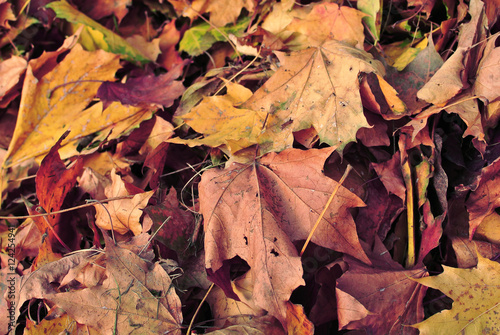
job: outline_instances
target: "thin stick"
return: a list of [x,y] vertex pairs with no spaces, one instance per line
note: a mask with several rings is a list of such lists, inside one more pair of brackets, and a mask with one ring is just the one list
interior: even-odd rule
[[138,254],[139,257],[142,253],[147,247],[151,242],[154,237],[156,236],[159,231],[171,218],[171,216],[170,216],[166,218],[161,225],[149,239],[147,242]]
[[324,215],[329,207],[338,190],[344,181],[347,177],[349,173],[352,169],[352,166],[349,164],[346,169],[342,177],[336,186],[331,195],[322,212],[317,220],[308,237],[300,253],[300,256],[302,256],[311,239],[321,220],[323,219]]
[[[6,219],[4,220],[13,219],[26,219],[30,218],[41,217],[50,215],[63,213],[83,208],[95,206],[95,204],[93,203],[88,203],[86,204],[77,206],[57,211],[44,213],[40,214],[21,216],[0,216],[0,219]],[[100,202],[105,203],[112,201],[120,200],[125,199],[132,198],[135,196],[133,195],[127,195],[129,196],[124,196],[105,199],[104,200],[100,200]],[[86,201],[95,201],[96,200],[90,199]]]
[[199,305],[194,314],[189,325],[186,335],[190,335],[191,333],[192,326],[197,315],[202,305],[206,299],[213,288],[214,286],[214,284],[212,283]]

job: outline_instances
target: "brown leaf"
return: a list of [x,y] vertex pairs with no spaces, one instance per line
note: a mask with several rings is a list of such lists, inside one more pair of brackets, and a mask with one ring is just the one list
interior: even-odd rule
[[255,4],[253,0],[209,0],[205,11],[210,13],[210,22],[217,27],[222,27],[229,23],[235,23],[242,9],[245,8],[251,13],[254,11]]
[[98,0],[94,2],[89,2],[82,0],[78,0],[73,2],[81,11],[90,17],[96,20],[99,20],[107,16],[113,15],[116,16],[119,24],[123,18],[128,12],[127,6],[131,6],[132,2],[131,0]]
[[[206,267],[214,271],[220,270],[223,261],[238,256],[245,260],[255,272],[255,289],[258,293],[254,298],[257,306],[267,310],[284,324],[286,313],[285,303],[294,289],[302,283],[302,272],[301,263],[292,241],[305,240],[326,204],[334,187],[337,183],[324,176],[321,171],[325,160],[334,149],[328,149],[303,151],[291,148],[279,154],[270,154],[251,165],[234,163],[225,170],[209,170],[203,174],[200,186],[200,209],[205,221],[205,233]],[[349,208],[363,206],[363,202],[345,188],[341,187],[311,241],[325,247],[351,254],[369,263],[359,243]]]
[[430,103],[437,105],[444,104],[460,92],[463,88],[462,77],[462,72],[464,69],[463,60],[467,51],[466,47],[461,49],[457,49],[455,52],[423,87],[417,92],[417,97]]
[[496,37],[489,40],[486,47],[485,54],[481,60],[478,70],[476,79],[473,88],[473,93],[484,98],[489,102],[492,102],[499,98],[500,92],[500,68],[498,65],[500,62],[500,47],[495,47],[496,42],[500,37]]
[[469,213],[469,237],[472,239],[477,228],[482,221],[498,207],[500,207],[500,184],[497,177],[500,170],[500,159],[498,159],[490,165],[482,169],[479,179],[479,184],[475,190],[470,195],[466,202],[467,210]]
[[111,333],[114,329],[119,333],[129,333],[138,331],[143,334],[157,334],[162,333],[181,334],[180,325],[182,321],[181,304],[169,277],[163,268],[157,263],[153,264],[142,259],[134,253],[126,249],[113,245],[112,241],[108,241],[106,249],[107,260],[106,265],[107,277],[101,285],[77,291],[47,295],[47,299],[54,302],[78,322],[95,327],[106,333]]
[[346,6],[340,6],[335,3],[322,2],[313,6],[311,11],[303,18],[294,18],[292,22],[286,27],[286,30],[301,33],[307,37],[307,41],[310,46],[319,46],[328,40],[344,41],[356,46],[359,49],[363,50],[364,37],[362,19],[367,15],[353,8]]
[[384,268],[377,267],[375,268],[369,267],[354,260],[347,260],[350,269],[337,281],[337,300],[340,329],[365,329],[368,333],[381,334],[417,334],[410,328],[405,326],[411,323],[418,322],[424,318],[422,302],[426,289],[411,279],[422,277],[426,272],[422,269],[405,270],[398,264],[389,259]]
[[[135,194],[133,198],[117,200],[102,205],[98,204],[94,205],[96,209],[96,223],[100,228],[110,230],[112,229],[120,234],[124,234],[131,230],[136,236],[142,232],[142,227],[140,223],[140,218],[142,215],[142,209],[146,207],[150,197],[153,195],[154,191]],[[128,196],[130,194],[123,180],[113,170],[111,174],[112,184],[105,188],[105,193],[108,198]]]
[[10,58],[1,62],[0,63],[0,102],[8,92],[17,84],[25,70],[27,66],[27,63],[25,59],[21,57],[14,56]]

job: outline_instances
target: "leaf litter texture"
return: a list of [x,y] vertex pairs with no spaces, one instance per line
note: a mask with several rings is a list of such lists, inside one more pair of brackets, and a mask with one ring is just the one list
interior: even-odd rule
[[[224,261],[238,256],[245,260],[255,273],[255,288],[254,300],[258,306],[268,311],[285,324],[286,308],[285,304],[294,288],[303,284],[301,260],[292,242],[306,239],[328,200],[332,191],[337,183],[323,175],[322,170],[324,162],[334,148],[303,151],[296,149],[288,149],[278,154],[272,153],[249,165],[235,163],[222,170],[212,169],[205,172],[199,185],[200,195],[200,210],[204,218],[205,235],[206,267],[214,272],[222,267]],[[341,186],[336,198],[328,209],[312,239],[316,244],[352,255],[369,264],[370,261],[364,252],[357,237],[355,225],[348,208],[364,206],[362,200]]]
[[[152,263],[148,260],[140,257],[134,252],[123,247],[114,245],[108,238],[105,251],[105,261],[102,265],[106,267],[104,278],[93,286],[80,289],[57,292],[63,285],[65,278],[71,274],[71,269],[86,261],[86,258],[91,257],[91,252],[82,253],[51,263],[29,276],[21,286],[20,297],[22,301],[32,298],[44,298],[56,304],[79,323],[100,329],[103,333],[111,333],[115,331],[131,334],[155,334],[167,332],[174,334],[181,334],[180,327],[182,320],[180,299],[175,292],[171,279],[159,263]],[[59,289],[56,284],[60,285]]]

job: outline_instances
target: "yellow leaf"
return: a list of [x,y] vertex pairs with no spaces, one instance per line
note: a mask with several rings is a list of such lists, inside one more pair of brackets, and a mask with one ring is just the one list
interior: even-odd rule
[[[112,229],[120,234],[124,234],[131,230],[136,236],[142,232],[142,227],[139,220],[142,214],[142,209],[146,207],[150,197],[153,195],[154,191],[135,194],[133,198],[111,201],[106,204],[96,204],[96,223],[100,228],[110,230]],[[105,193],[108,198],[127,196],[129,193],[124,183],[119,175],[118,176],[113,169],[111,173],[112,184],[105,188]],[[112,223],[109,221],[111,216]]]
[[[103,51],[91,52],[84,52],[78,43],[61,62],[48,73],[37,78],[33,70],[44,65],[35,60],[29,62],[21,98],[21,102],[16,127],[3,166],[8,167],[16,165],[31,158],[47,153],[60,136],[70,128],[74,118],[80,115],[87,106],[93,99],[102,80],[113,80],[114,74],[119,67],[119,57]],[[85,134],[72,133],[69,137],[78,135],[85,136]]]
[[416,279],[419,283],[439,290],[454,300],[452,310],[445,310],[432,316],[426,320],[411,326],[419,329],[421,335],[430,334],[464,334],[468,335],[483,334],[500,334],[500,328],[500,292],[498,288],[500,284],[500,264],[482,257],[478,252],[478,263],[476,268],[468,269],[460,269],[443,266],[444,270],[441,275]]
[[206,145],[212,147],[224,146],[232,154],[242,149],[258,143],[258,138],[264,125],[264,121],[266,117],[266,113],[262,111],[256,111],[248,109],[240,109],[235,107],[248,99],[252,95],[251,91],[238,84],[231,83],[227,83],[228,93],[223,96],[219,96],[205,97],[202,102],[188,113],[182,116],[182,119],[192,128],[197,132],[203,134],[205,138],[184,140],[176,138],[167,141],[173,143],[182,143],[191,146]]
[[[102,51],[90,52],[83,51],[80,45],[76,44],[66,57],[49,72],[38,77],[34,69],[42,67],[46,64],[35,60],[31,61],[28,66],[22,94],[19,115],[13,137],[3,164],[4,169],[21,163],[34,158],[41,159],[67,129],[72,131],[63,143],[63,147],[60,154],[63,159],[79,153],[76,149],[81,139],[86,136],[97,132],[101,132],[93,141],[117,138],[130,131],[130,127],[135,126],[143,120],[152,116],[152,110],[130,106],[124,106],[116,102],[104,110],[101,102],[88,107],[93,100],[102,80],[114,80],[114,74],[119,67],[119,56]],[[113,127],[112,134],[108,136]]]

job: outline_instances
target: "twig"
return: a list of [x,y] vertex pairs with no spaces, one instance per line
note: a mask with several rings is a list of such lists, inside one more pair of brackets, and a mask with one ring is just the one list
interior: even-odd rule
[[352,168],[353,167],[349,164],[346,169],[342,177],[338,183],[333,191],[322,212],[318,218],[315,224],[306,240],[300,253],[300,256],[302,256],[312,237],[319,224],[323,218],[332,201],[341,185],[347,177]]

